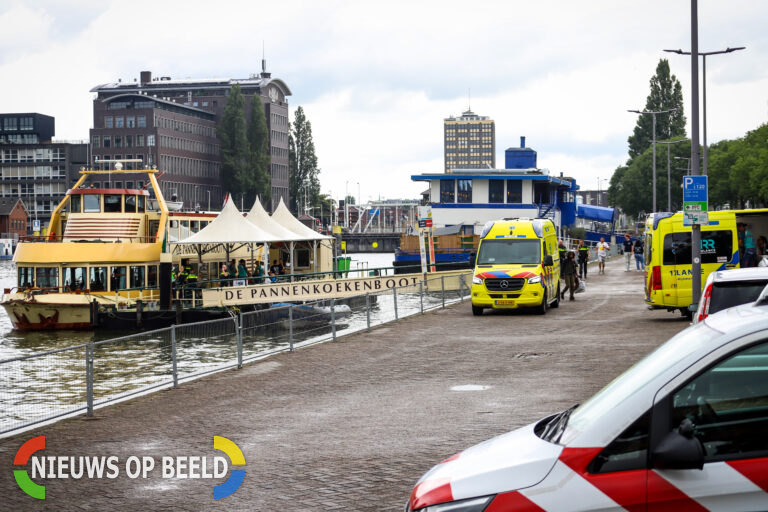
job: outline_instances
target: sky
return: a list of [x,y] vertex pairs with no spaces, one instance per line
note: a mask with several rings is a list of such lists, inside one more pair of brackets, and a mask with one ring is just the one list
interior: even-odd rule
[[[269,72],[289,84],[291,115],[301,105],[312,126],[323,192],[340,199],[347,193],[363,199],[416,198],[426,185],[409,179],[414,174],[443,171],[443,119],[468,109],[496,121],[496,164],[502,168],[505,148],[519,146],[521,135],[538,154],[538,166],[575,178],[582,189],[605,188],[615,168],[627,161],[627,140],[637,120],[627,109],[643,109],[658,59],[665,57],[682,85],[690,136],[691,102],[691,57],[663,53],[663,49],[691,49],[689,0],[601,1],[407,1],[339,0],[244,2],[63,0],[27,2],[0,0],[0,112],[39,112],[56,117],[56,140],[85,140],[93,123],[91,87],[120,79],[131,81],[144,69],[156,76],[245,78],[260,71],[263,47]],[[707,142],[739,137],[768,121],[768,2],[761,0],[699,0],[699,52],[746,45],[746,50],[707,58]]]

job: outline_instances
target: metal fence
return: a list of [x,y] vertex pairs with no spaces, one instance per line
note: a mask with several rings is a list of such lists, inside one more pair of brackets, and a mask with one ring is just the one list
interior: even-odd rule
[[134,396],[165,388],[176,388],[180,382],[230,368],[240,368],[245,363],[272,355],[327,341],[461,301],[470,295],[471,273],[429,279],[410,285],[342,299],[302,304],[275,305],[263,310],[233,313],[230,318],[181,325],[0,361],[0,434],[8,435],[40,423],[83,412],[92,417],[95,408]]

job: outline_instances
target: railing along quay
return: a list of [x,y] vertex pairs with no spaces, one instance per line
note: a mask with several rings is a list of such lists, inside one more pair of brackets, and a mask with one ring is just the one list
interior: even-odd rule
[[335,300],[304,304],[293,304],[250,312],[233,312],[230,318],[174,326],[0,361],[0,435],[11,435],[38,424],[82,413],[92,417],[99,407],[158,390],[178,387],[179,383],[231,368],[241,368],[244,364],[277,354],[329,341],[387,323],[465,300],[470,294],[471,272],[429,279],[411,285],[358,295],[341,305]]

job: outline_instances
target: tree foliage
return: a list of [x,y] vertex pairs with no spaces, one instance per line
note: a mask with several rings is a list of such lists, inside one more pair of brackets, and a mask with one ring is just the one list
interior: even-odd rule
[[[262,204],[269,204],[271,193],[271,178],[269,170],[271,159],[269,152],[269,136],[263,104],[259,96],[253,95],[251,102],[251,109],[247,132],[249,147],[249,162],[253,175],[253,193],[260,197]],[[251,205],[254,199],[249,197]]]
[[[645,111],[662,111],[677,108],[675,112],[656,115],[656,140],[662,140],[684,137],[686,121],[683,102],[682,87],[676,76],[671,74],[669,64],[666,59],[660,59],[655,74],[650,80],[650,91],[645,104]],[[653,116],[648,114],[639,115],[632,135],[628,139],[630,160],[635,158],[651,146],[653,127]]]
[[302,107],[299,106],[295,112],[289,140],[289,193],[291,201],[291,209],[295,212],[301,212],[305,206],[314,207],[319,206],[320,196],[319,169],[317,165],[317,159],[312,134],[311,123],[307,120]]

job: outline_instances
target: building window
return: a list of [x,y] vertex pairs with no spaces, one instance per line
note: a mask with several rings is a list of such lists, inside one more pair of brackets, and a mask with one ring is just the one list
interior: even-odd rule
[[153,135],[147,135],[147,146],[155,146],[155,135],[151,134]]
[[518,180],[507,180],[507,203],[522,203],[522,181]]
[[504,203],[504,180],[489,180],[489,196],[488,203]]
[[112,128],[114,127],[113,118],[112,116],[105,116],[104,119],[104,124],[105,128]]
[[144,145],[144,135],[136,135],[136,147],[143,147]]
[[100,137],[98,136],[93,136],[92,143],[93,147],[95,148],[99,148],[100,146]]
[[128,148],[133,147],[133,136],[130,135],[126,135],[125,138],[125,147]]
[[122,147],[122,136],[120,136],[116,135],[114,138],[114,146],[115,148],[119,148]]
[[129,128],[135,128],[136,126],[135,121],[135,117],[133,116],[129,116],[127,117],[126,118],[126,127]]
[[461,180],[457,180],[457,203],[472,203],[472,180],[468,179],[463,179]]
[[124,126],[124,118],[121,116],[119,116],[115,118],[115,128],[123,128]]
[[16,130],[17,128],[17,118],[5,118],[4,121],[3,125],[5,130]]
[[455,180],[440,180],[440,203],[454,203],[455,189]]
[[103,146],[104,148],[108,148],[111,147],[111,136],[104,136],[103,139]]
[[138,116],[137,119],[137,125],[139,128],[143,128],[146,127],[146,116]]
[[33,118],[31,117],[24,117],[20,118],[20,130],[33,130]]

